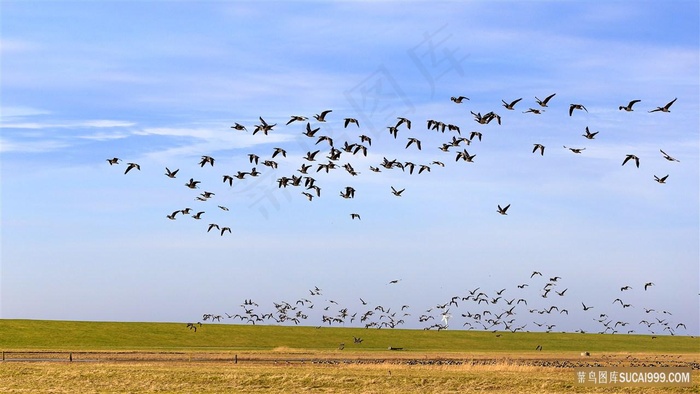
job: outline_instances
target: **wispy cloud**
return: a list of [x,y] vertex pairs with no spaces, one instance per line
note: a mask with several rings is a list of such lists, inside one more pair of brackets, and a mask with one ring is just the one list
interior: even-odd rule
[[130,127],[137,124],[133,122],[114,120],[85,120],[87,121],[63,122],[15,122],[17,123],[9,122],[0,122],[0,128],[11,129],[44,129],[67,128],[107,128]]
[[69,142],[57,140],[48,140],[44,139],[40,140],[12,141],[0,136],[0,152],[6,153],[13,152],[36,153],[41,153],[55,151],[71,146]]
[[24,106],[2,106],[0,109],[0,121],[6,120],[10,118],[19,118],[40,115],[46,115],[51,114],[51,111],[45,110],[43,109]]

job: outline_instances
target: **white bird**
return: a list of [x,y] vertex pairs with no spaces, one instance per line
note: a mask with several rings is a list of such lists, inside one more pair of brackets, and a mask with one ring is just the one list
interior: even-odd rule
[[449,320],[452,316],[453,315],[449,314],[449,310],[445,312],[442,315],[441,321],[445,323],[445,326],[448,326]]

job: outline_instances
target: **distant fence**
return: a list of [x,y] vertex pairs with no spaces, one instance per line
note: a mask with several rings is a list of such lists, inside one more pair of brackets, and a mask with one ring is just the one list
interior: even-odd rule
[[218,362],[227,361],[236,363],[239,361],[238,355],[229,353],[208,353],[172,352],[103,352],[81,351],[2,351],[0,357],[0,361],[5,362],[115,362],[119,361],[132,362],[158,362],[162,361],[183,362],[202,362],[206,361],[213,362]]
[[[600,367],[610,365],[633,367],[639,366],[648,367],[689,367],[693,370],[700,370],[700,362],[677,360],[670,356],[665,359],[639,359],[626,357],[601,359],[589,357],[556,359],[552,358],[479,358],[426,358],[416,359],[415,356],[378,358],[344,357],[334,354],[318,357],[308,355],[276,355],[272,353],[267,355],[255,354],[242,357],[230,352],[221,352],[127,351],[0,351],[0,362],[171,362],[225,362],[234,364],[243,363],[268,364],[327,364],[336,365],[359,364],[448,365],[475,365],[479,366],[498,365],[514,365],[561,368]],[[399,350],[398,347],[390,350]]]

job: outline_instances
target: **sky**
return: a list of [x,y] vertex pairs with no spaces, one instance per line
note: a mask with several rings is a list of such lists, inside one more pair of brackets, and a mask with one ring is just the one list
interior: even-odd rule
[[[0,318],[111,321],[198,322],[210,316],[223,316],[213,324],[299,324],[319,326],[470,329],[700,335],[700,138],[699,7],[697,1],[641,2],[374,2],[2,1],[0,5],[0,123],[1,209]],[[312,177],[321,195],[303,185],[279,187],[280,178]],[[459,131],[429,129],[429,119],[458,127]],[[501,117],[480,125],[474,115],[491,112]],[[261,173],[224,183],[223,176],[252,171]],[[330,161],[331,144],[318,136],[330,137],[341,157]],[[412,121],[398,126],[396,139],[389,132],[402,116]],[[342,150],[345,144],[365,147],[367,153]],[[266,133],[254,129],[264,121],[275,126]],[[349,186],[355,190],[353,199],[340,196]],[[535,102],[555,93],[545,108]],[[196,190],[184,186],[191,179],[201,182]],[[199,165],[204,155],[214,158],[214,164]],[[511,111],[501,104],[521,98]],[[669,112],[653,111],[674,100]],[[179,171],[174,179],[165,176],[166,168]],[[533,151],[534,144],[545,145],[544,155]],[[323,123],[313,116],[330,109]],[[385,159],[405,168],[381,166]],[[249,320],[270,313],[277,319]],[[318,164],[336,163],[327,173]],[[303,157],[319,149],[314,162]],[[129,162],[141,166],[124,174]],[[571,103],[586,107],[569,113]],[[464,150],[473,161],[457,159]],[[634,99],[633,111],[620,110]],[[304,135],[308,123],[316,135]],[[509,205],[506,216],[496,210]]]

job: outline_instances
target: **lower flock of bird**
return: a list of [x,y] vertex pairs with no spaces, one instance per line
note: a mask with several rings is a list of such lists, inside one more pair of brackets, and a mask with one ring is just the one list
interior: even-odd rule
[[[409,118],[399,117],[386,127],[386,135],[379,135],[374,131],[363,132],[359,121],[354,118],[342,118],[342,139],[330,130],[323,130],[326,123],[334,115],[332,110],[325,110],[313,116],[313,120],[301,115],[291,116],[283,127],[299,127],[299,136],[304,142],[296,145],[312,148],[299,158],[298,168],[291,173],[280,173],[280,158],[288,163],[292,157],[284,147],[275,147],[267,152],[251,152],[247,154],[248,167],[221,174],[219,186],[234,188],[262,175],[275,180],[276,188],[297,188],[299,196],[311,203],[322,197],[322,179],[332,171],[345,171],[352,180],[361,173],[378,174],[389,171],[400,171],[408,176],[419,176],[446,165],[462,165],[475,162],[476,154],[470,154],[467,148],[482,141],[484,133],[476,130],[463,133],[459,125],[435,119],[427,119],[425,131],[415,131]],[[274,303],[274,309],[262,311],[257,303],[247,299],[241,306],[243,310],[224,314],[227,318],[241,323],[300,324],[307,322],[313,310],[322,310],[321,326],[355,324],[370,328],[394,328],[404,326],[410,317],[428,329],[446,329],[451,318],[462,317],[464,329],[513,331],[554,331],[557,327],[555,316],[568,316],[573,310],[552,303],[534,307],[532,299],[523,298],[517,293],[526,287],[538,285],[532,282],[519,284],[516,289],[505,289],[488,293],[478,288],[463,295],[458,295],[425,311],[415,312],[407,305],[386,307],[359,300],[365,309],[352,311],[332,300],[326,300],[325,305],[318,305],[322,295],[320,288],[311,289],[309,296],[290,303],[283,301]],[[627,304],[622,295],[609,305],[588,305],[583,301],[577,307],[599,325],[597,333],[644,332],[655,334],[672,334],[686,328],[683,322],[672,323],[671,313]],[[162,215],[172,221],[189,216],[193,220],[202,220],[209,216],[207,202],[217,199],[213,184],[205,184],[197,174],[183,177],[187,181],[174,184],[192,190],[195,204],[206,204],[195,208],[186,203]],[[384,157],[379,161],[361,169],[350,162],[356,158],[366,158],[372,149],[372,138],[393,141],[402,149],[413,150],[412,157],[420,153],[429,157],[419,162]],[[231,128],[234,132],[249,133],[263,138],[276,132],[277,123],[269,123],[261,116],[258,123],[251,126],[235,123]],[[541,289],[539,301],[562,300],[568,289],[558,290],[559,277],[552,277]],[[502,116],[493,111],[483,113],[471,111],[476,128],[502,124]],[[536,96],[534,105],[520,112],[529,116],[543,115],[556,95],[552,94],[541,100]],[[615,309],[637,308],[645,312],[641,321],[623,321],[615,318]],[[221,236],[235,232],[230,225],[205,220],[204,229],[209,233],[214,231]],[[354,200],[357,190],[351,184],[339,190],[324,194]],[[620,157],[622,167],[630,163],[639,168],[641,159],[632,151]],[[448,136],[437,146],[427,146],[421,132],[443,137],[447,131]],[[512,203],[506,201],[494,201],[494,213],[507,215]],[[216,159],[210,155],[202,155],[197,164],[201,169],[215,167]],[[389,183],[385,190],[396,198],[402,197],[407,188]],[[576,112],[589,112],[583,104],[568,104],[568,117],[573,117]],[[501,101],[507,113],[513,111],[522,98]],[[582,142],[594,140],[599,133],[585,126]],[[545,155],[545,145],[533,140],[531,147],[533,154]],[[178,180],[179,168],[168,166],[164,170],[164,176]],[[676,98],[664,105],[644,112],[668,113]],[[619,106],[618,111],[633,112],[640,100],[631,100],[628,104]],[[127,161],[124,175],[142,170],[140,164]],[[218,200],[214,209],[218,212],[230,211],[225,201]],[[203,321],[221,321],[224,317],[218,314],[204,314]],[[669,162],[680,162],[660,148],[659,155]],[[652,179],[661,184],[666,183],[669,174],[658,174]],[[346,212],[348,220],[361,220],[361,212]],[[587,147],[563,147],[576,154],[583,154]],[[451,98],[452,103],[461,104],[470,98],[460,96]],[[110,166],[118,165],[123,161],[117,157],[106,159]],[[653,283],[633,286],[647,292]],[[624,295],[633,287],[623,286],[620,293]],[[187,327],[196,331],[197,324],[189,323]]]
[[[251,298],[244,300],[237,309],[227,311],[223,314],[207,313],[196,323],[188,323],[187,327],[194,331],[205,322],[218,323],[297,325],[324,327],[363,327],[369,329],[413,328],[420,327],[426,330],[441,330],[449,328],[490,331],[499,336],[504,332],[567,332],[561,327],[573,319],[583,327],[568,330],[583,333],[614,334],[618,333],[651,335],[652,340],[657,335],[688,335],[687,326],[670,311],[658,308],[653,305],[634,305],[626,300],[632,297],[652,303],[656,285],[652,282],[633,284],[624,284],[610,291],[610,301],[602,304],[594,304],[579,298],[575,288],[573,297],[566,282],[559,276],[548,276],[534,270],[530,276],[517,283],[498,289],[485,289],[479,286],[446,298],[425,309],[416,310],[411,305],[382,305],[365,296],[346,301],[328,297],[325,291],[317,286],[311,287],[305,295],[289,301],[283,300],[273,302],[269,307],[261,306]],[[387,281],[387,286],[400,286],[400,280]]]

